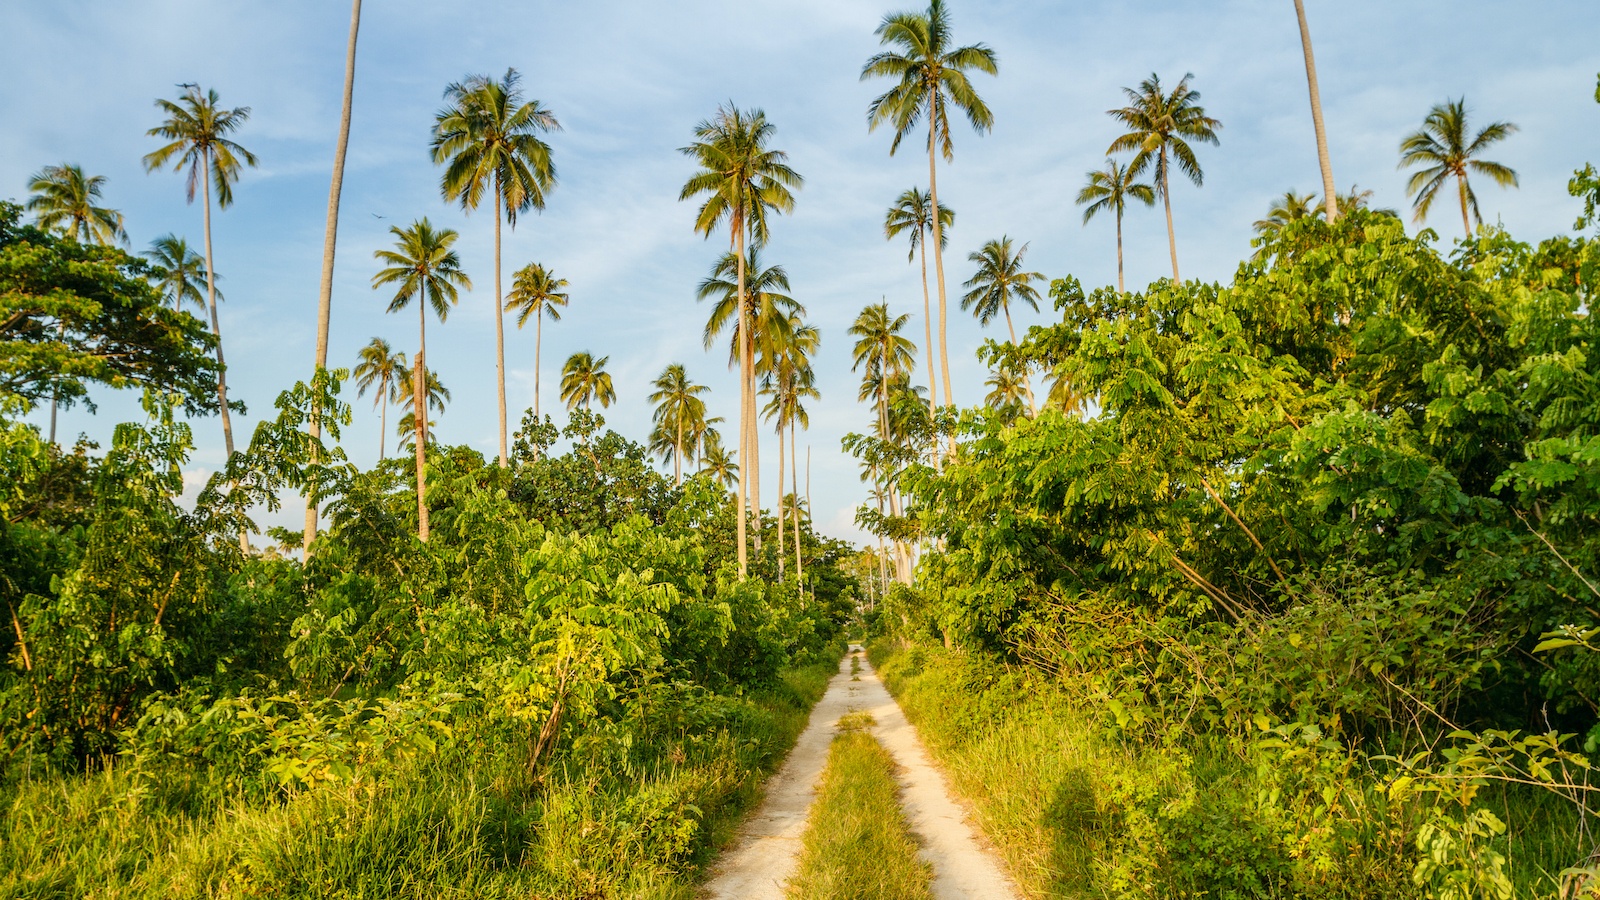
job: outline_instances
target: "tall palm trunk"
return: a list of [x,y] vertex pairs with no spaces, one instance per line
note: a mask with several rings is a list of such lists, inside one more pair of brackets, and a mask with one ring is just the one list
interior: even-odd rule
[[413,372],[413,401],[414,433],[419,539],[425,543],[429,537],[429,520],[425,494],[425,442],[426,420],[425,337],[425,317],[427,302],[427,287],[422,285],[419,307],[419,348]]
[[[1031,388],[1031,376],[1024,367],[1022,373],[1031,418],[1037,418],[1037,410],[1034,395]],[[1002,307],[1005,316],[1011,343],[1013,347],[1018,346],[1013,325],[1008,306]]]
[[1122,216],[1122,211],[1119,207],[1116,212],[1117,265],[1118,269],[1118,288],[1119,294],[1125,293],[1125,287],[1123,261]]
[[676,440],[674,447],[674,464],[675,486],[682,486],[682,459],[684,451],[682,415],[681,411],[677,417]]
[[[903,542],[896,539],[893,543],[895,558],[897,580],[908,585],[911,583],[909,553]],[[885,442],[890,441],[889,423],[887,411],[887,377],[879,391],[880,435]],[[891,486],[888,473],[883,473],[882,486],[888,497],[890,515],[897,518],[901,515],[897,488]]]
[[[534,417],[536,424],[542,422],[540,407],[540,387],[542,343],[542,323],[544,316],[544,311],[541,307],[538,311],[536,319],[536,354],[535,377]],[[540,448],[537,442],[533,442],[532,451],[536,460],[539,456]]]
[[1172,263],[1174,284],[1181,284],[1181,279],[1179,273],[1172,214],[1170,203],[1170,184],[1169,173],[1167,169],[1167,149],[1164,143],[1160,149],[1161,165],[1161,189],[1169,238],[1169,249]]
[[[315,353],[315,370],[326,369],[331,312],[331,298],[338,219],[344,169],[352,114],[354,69],[361,7],[361,0],[352,0],[351,22],[347,46],[344,87],[340,124],[331,178],[319,295],[318,331]],[[308,560],[318,525],[318,511],[316,502],[308,496],[304,521],[303,550]],[[321,436],[321,407],[315,395],[308,424],[314,454]],[[380,435],[380,448],[385,437]]]
[[763,522],[761,499],[759,452],[759,416],[756,394],[755,376],[754,323],[751,319],[745,350],[748,360],[749,376],[745,385],[745,402],[747,413],[748,442],[750,477],[749,497],[753,528],[752,540],[753,550],[759,558],[762,552]]
[[1312,44],[1304,8],[1303,0],[1294,0],[1306,68],[1315,135],[1324,190],[1324,204],[1327,221],[1331,224],[1336,221],[1338,213],[1336,191],[1328,149]]
[[494,317],[496,328],[496,356],[499,452],[498,463],[503,468],[508,467],[507,436],[507,410],[504,368],[504,344],[502,278],[501,267],[501,230],[502,186],[497,175],[495,186],[495,228],[494,239],[495,273]]
[[747,451],[748,441],[748,409],[744,401],[746,387],[749,383],[751,366],[746,350],[746,338],[749,326],[745,302],[746,280],[743,223],[743,218],[736,211],[731,222],[736,263],[737,335],[740,365],[740,430],[736,537],[737,543],[737,556],[740,578],[747,577],[748,554],[747,545],[747,509],[749,460]]
[[781,426],[778,432],[778,501],[776,507],[776,527],[778,543],[777,551],[778,571],[780,581],[784,579],[786,569],[785,536],[782,485],[784,480],[785,464],[784,444],[782,438],[782,431]]
[[[56,443],[57,429],[57,420],[59,396],[59,388],[54,388],[52,394],[50,408],[50,418],[48,442],[53,445]],[[58,324],[58,340],[64,343],[65,323],[62,319]]]
[[[226,371],[216,299],[211,221],[211,153],[209,148],[203,151],[204,225],[205,256],[209,310],[213,332],[216,342],[216,355],[218,363],[217,385],[227,458],[231,462],[235,452],[230,413],[228,405],[225,371]],[[248,533],[241,531],[239,537],[241,548],[247,554],[250,549]]]
[[[929,154],[930,202],[933,230],[933,244],[939,301],[939,352],[945,405],[955,406],[948,362],[947,329],[948,315],[946,281],[942,259],[942,227],[940,221],[936,179],[936,120],[934,105],[937,97],[936,91],[930,98],[929,133],[928,150]],[[952,434],[949,439],[949,448],[952,455],[955,450],[955,438]]]
[[381,383],[382,391],[380,398],[380,462],[386,457],[386,437],[387,429],[386,422],[389,391],[388,386],[391,377],[386,374]]
[[[928,405],[931,416],[936,414],[938,406],[938,389],[935,377],[934,361],[936,354],[932,334],[932,320],[930,296],[927,273],[926,245],[927,235],[919,224],[919,252],[921,263],[921,276],[924,299],[925,343],[929,385]],[[936,439],[930,446],[930,454],[936,471],[941,470],[941,462]]]
[[1469,240],[1472,236],[1472,230],[1469,218],[1469,212],[1466,177],[1464,172],[1457,172],[1456,176],[1458,180],[1458,191],[1465,234]]
[[[800,526],[800,494],[798,488],[798,475],[799,461],[796,444],[797,424],[792,418],[790,422],[790,455],[794,463],[791,473],[791,490],[794,500],[791,511],[794,530],[794,543],[797,579],[803,580],[803,569],[802,546]],[[809,474],[809,447],[807,466]]]

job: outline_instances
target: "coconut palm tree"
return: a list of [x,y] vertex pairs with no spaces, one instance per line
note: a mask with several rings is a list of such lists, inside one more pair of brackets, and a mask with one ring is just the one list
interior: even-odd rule
[[397,434],[401,439],[401,450],[414,446],[419,436],[428,444],[434,444],[433,428],[435,421],[430,416],[419,428],[416,411],[423,408],[442,413],[451,397],[450,391],[442,385],[434,370],[427,369],[424,376],[427,386],[425,402],[420,402],[416,394],[416,383],[414,379],[403,379],[397,384],[400,406],[410,408],[397,423]]
[[1469,171],[1485,175],[1503,187],[1518,187],[1518,177],[1515,171],[1502,164],[1477,158],[1485,149],[1515,133],[1519,127],[1510,122],[1495,122],[1480,130],[1470,141],[1464,98],[1433,106],[1425,119],[1422,129],[1405,138],[1400,145],[1400,168],[1422,166],[1422,170],[1413,172],[1407,184],[1407,195],[1414,197],[1415,221],[1420,222],[1425,218],[1445,182],[1453,175],[1456,180],[1464,229],[1469,239],[1472,233],[1472,220],[1482,223],[1477,200],[1468,178]]
[[[878,431],[884,441],[892,440],[889,413],[890,389],[897,376],[908,375],[914,366],[915,345],[900,333],[910,317],[906,314],[895,317],[889,313],[887,302],[866,306],[847,332],[857,339],[854,346],[852,371],[862,370],[863,374],[862,398],[875,398],[879,413]],[[909,582],[909,559],[905,547],[898,540],[895,544],[898,573],[903,581]],[[899,512],[895,491],[888,492],[891,514],[898,516]],[[886,473],[874,472],[875,477],[886,483]]]
[[997,54],[983,43],[953,47],[952,25],[943,0],[931,0],[926,12],[904,11],[886,16],[875,31],[882,45],[896,48],[871,57],[862,69],[860,80],[882,76],[894,80],[892,88],[873,100],[868,111],[869,131],[887,122],[895,129],[890,151],[893,156],[902,140],[926,119],[931,215],[939,306],[940,359],[945,404],[954,405],[948,362],[947,331],[947,294],[942,255],[944,241],[937,188],[936,159],[940,153],[948,163],[954,159],[950,122],[951,108],[964,115],[975,131],[981,134],[992,129],[993,116],[967,76],[972,71],[998,75]]
[[682,484],[682,462],[691,451],[686,441],[693,438],[695,422],[705,418],[705,402],[698,396],[711,391],[708,386],[695,384],[690,381],[682,364],[674,363],[668,365],[652,383],[655,390],[647,399],[656,406],[652,417],[656,426],[669,440],[666,447],[673,461],[675,484]]
[[[315,350],[315,370],[326,369],[331,311],[331,301],[338,220],[344,170],[352,115],[355,62],[362,0],[352,0],[351,18],[347,43],[340,123],[331,175],[319,293],[318,326]],[[309,559],[318,524],[317,503],[308,495],[304,521],[303,551]],[[321,436],[321,408],[315,397],[309,423],[309,433],[315,447]]]
[[1001,365],[994,370],[984,384],[991,389],[985,397],[985,404],[1005,421],[1009,423],[1022,416],[1027,393],[1027,376],[1012,366]]
[[[151,263],[151,281],[176,310],[191,302],[203,312],[206,308],[206,298],[201,288],[206,276],[203,258],[190,247],[184,239],[170,233],[152,241],[150,250],[140,254]],[[226,299],[219,288],[215,294],[220,302]],[[223,277],[217,274],[214,279],[220,282]]]
[[29,180],[28,188],[33,194],[25,208],[34,213],[39,227],[45,230],[59,233],[72,240],[83,243],[92,242],[107,245],[127,241],[123,215],[119,211],[94,205],[100,200],[106,180],[104,176],[86,176],[81,167],[70,163],[57,166],[45,166]]
[[[928,349],[926,360],[928,371],[930,413],[938,406],[935,380],[931,305],[927,274],[926,242],[933,231],[933,207],[927,194],[914,187],[902,193],[887,211],[884,227],[886,239],[891,240],[904,233],[909,236],[908,262],[915,260],[921,251],[921,276],[924,301],[925,344]],[[953,226],[955,214],[948,206],[939,207],[941,251],[948,242],[948,229]],[[938,467],[938,455],[935,449],[934,462]],[[947,390],[946,405],[951,403]]]
[[759,438],[756,427],[754,342],[745,304],[747,251],[766,244],[770,212],[787,213],[794,209],[793,189],[800,187],[804,179],[786,164],[786,153],[768,148],[774,129],[761,110],[742,111],[731,105],[719,107],[715,116],[696,125],[694,143],[679,150],[694,159],[700,168],[682,187],[680,201],[705,195],[695,219],[695,231],[709,238],[726,220],[730,237],[730,252],[736,262],[735,278],[738,320],[736,339],[740,347],[740,440],[741,458],[749,462],[739,472],[738,560],[741,579],[747,575],[747,530],[745,510],[753,500],[759,515]]
[[564,290],[568,285],[568,281],[556,277],[552,271],[537,263],[531,263],[514,273],[513,286],[506,299],[505,311],[518,313],[517,325],[520,330],[530,318],[536,319],[536,353],[534,414],[536,421],[540,416],[542,329],[543,320],[560,321],[560,310],[568,305],[570,297]]
[[1125,293],[1123,254],[1122,221],[1127,203],[1131,199],[1152,207],[1155,200],[1154,192],[1150,185],[1137,181],[1132,172],[1114,159],[1108,158],[1104,169],[1087,173],[1087,182],[1077,195],[1076,204],[1085,207],[1082,220],[1086,225],[1098,212],[1109,211],[1114,212],[1116,227],[1118,284],[1118,293]]
[[433,162],[447,166],[440,184],[445,200],[459,202],[465,211],[476,209],[489,191],[494,204],[496,361],[500,467],[508,466],[501,275],[501,217],[514,228],[521,212],[545,209],[547,193],[555,187],[556,175],[549,145],[538,135],[561,129],[555,114],[536,100],[524,102],[518,72],[510,68],[498,82],[487,76],[474,76],[448,86],[444,95],[449,104],[437,114],[432,145]]
[[[1011,238],[1004,236],[1000,239],[987,242],[980,250],[969,255],[969,261],[979,264],[976,274],[962,285],[970,289],[962,298],[961,306],[964,311],[971,308],[981,325],[987,326],[997,313],[1004,314],[1012,346],[1017,346],[1017,342],[1009,308],[1013,301],[1024,302],[1037,311],[1039,294],[1033,283],[1045,281],[1042,273],[1023,271],[1023,260],[1029,245],[1024,244],[1013,252]],[[1030,385],[1027,390],[1030,415],[1037,414]]]
[[1311,38],[1302,0],[1294,0],[1306,71],[1320,169],[1323,181],[1324,215],[1329,224],[1335,222],[1338,216],[1339,202],[1331,167]]
[[387,266],[372,277],[374,289],[387,285],[396,285],[396,292],[387,309],[391,313],[403,310],[414,298],[418,298],[419,344],[413,363],[411,396],[412,400],[417,493],[419,539],[428,541],[429,523],[425,492],[425,437],[422,432],[427,420],[421,397],[428,392],[419,389],[425,382],[426,313],[430,305],[441,324],[446,320],[450,307],[458,302],[459,288],[471,288],[471,279],[461,268],[459,256],[452,248],[459,235],[452,229],[434,229],[425,216],[406,229],[391,227],[390,231],[396,238],[396,250],[377,250],[373,256]]
[[1253,228],[1257,234],[1266,235],[1275,234],[1288,224],[1299,219],[1316,217],[1319,213],[1316,194],[1299,194],[1291,189],[1278,198],[1274,200],[1266,217],[1253,223]]
[[380,461],[385,457],[385,442],[387,431],[387,408],[389,404],[409,397],[414,388],[402,387],[408,380],[403,376],[407,373],[408,363],[403,352],[393,350],[388,341],[375,336],[358,354],[358,362],[352,372],[358,387],[358,397],[363,396],[368,389],[376,385],[374,405],[380,408]]
[[1164,92],[1158,76],[1153,74],[1135,89],[1123,88],[1130,105],[1107,112],[1129,130],[1110,145],[1107,155],[1130,150],[1135,154],[1128,167],[1131,175],[1137,177],[1153,166],[1153,188],[1164,202],[1174,282],[1180,281],[1170,202],[1170,170],[1173,165],[1199,187],[1203,182],[1203,173],[1189,141],[1218,144],[1217,130],[1222,127],[1221,122],[1208,116],[1199,104],[1200,94],[1188,86],[1193,74],[1187,74],[1170,93]]
[[716,483],[720,484],[730,492],[734,490],[739,477],[739,467],[727,450],[722,446],[719,433],[714,429],[709,429],[703,434],[701,455],[702,467],[701,471],[710,475]]
[[[754,347],[755,376],[763,377],[768,369],[772,347],[786,343],[789,324],[806,313],[806,308],[787,293],[791,289],[786,270],[778,264],[763,268],[759,249],[751,248],[745,258],[744,319],[748,324],[749,343]],[[740,295],[737,282],[738,263],[731,254],[724,254],[697,287],[696,296],[699,301],[713,301],[703,333],[706,350],[710,350],[725,331],[729,333],[729,368],[739,365],[740,353],[739,332],[736,326],[740,319],[736,298]]]
[[596,358],[586,351],[573,353],[564,365],[560,391],[561,397],[566,403],[569,410],[582,406],[586,411],[592,402],[597,402],[605,409],[616,400],[611,377],[604,367],[609,360],[609,356]]
[[[211,222],[212,192],[219,210],[233,205],[232,187],[244,165],[255,167],[257,157],[228,137],[249,119],[250,107],[221,108],[218,92],[189,85],[177,101],[158,99],[155,104],[167,115],[164,121],[146,133],[169,142],[141,158],[148,173],[173,162],[175,171],[186,171],[186,201],[194,203],[197,183],[202,189],[204,204],[204,246],[209,309],[218,365],[217,381],[219,406],[227,454],[230,460],[235,452],[226,382],[226,371],[218,312]],[[248,534],[240,534],[241,546],[248,552]]]
[[778,492],[780,499],[777,522],[779,571],[780,580],[784,574],[784,524],[782,500],[786,460],[783,439],[786,428],[791,432],[791,449],[788,462],[797,465],[798,461],[793,458],[793,427],[803,391],[817,397],[810,360],[820,343],[820,333],[815,326],[805,324],[795,315],[783,331],[781,339],[773,341],[768,349],[769,365],[764,375],[763,392],[771,398],[762,414],[775,423],[779,453]]

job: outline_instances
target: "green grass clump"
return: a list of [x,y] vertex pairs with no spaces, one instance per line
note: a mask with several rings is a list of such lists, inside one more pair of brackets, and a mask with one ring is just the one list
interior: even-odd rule
[[789,887],[789,895],[800,900],[920,900],[931,897],[932,870],[918,855],[918,848],[899,805],[899,790],[893,761],[881,744],[866,731],[875,723],[869,713],[855,712],[841,718],[810,816],[798,870]]

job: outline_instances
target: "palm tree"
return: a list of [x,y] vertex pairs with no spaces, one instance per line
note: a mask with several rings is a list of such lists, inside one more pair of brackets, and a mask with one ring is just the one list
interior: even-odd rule
[[1518,187],[1518,177],[1515,171],[1505,165],[1476,158],[1489,146],[1514,134],[1519,127],[1510,122],[1495,122],[1482,129],[1468,142],[1467,110],[1463,98],[1433,107],[1425,119],[1422,129],[1404,139],[1400,146],[1400,168],[1419,166],[1426,167],[1412,174],[1407,184],[1407,196],[1414,196],[1415,221],[1420,222],[1426,216],[1446,180],[1452,176],[1456,177],[1464,229],[1469,239],[1472,233],[1469,209],[1473,220],[1482,221],[1477,200],[1468,179],[1468,171],[1484,174],[1503,187]]
[[994,117],[967,77],[970,70],[998,75],[997,54],[983,43],[953,48],[952,26],[943,0],[931,0],[925,13],[907,11],[887,15],[875,31],[882,45],[898,48],[872,56],[862,68],[861,81],[875,76],[893,79],[895,84],[871,103],[868,112],[869,131],[886,122],[892,123],[894,134],[890,155],[925,117],[927,124],[927,145],[930,188],[929,192],[936,275],[939,296],[940,354],[945,404],[954,405],[948,365],[947,328],[947,293],[942,257],[944,242],[936,175],[936,154],[940,152],[948,163],[954,159],[949,115],[951,106],[964,115],[979,134],[990,131]]
[[705,403],[698,395],[709,392],[709,387],[692,383],[688,378],[683,364],[674,363],[668,365],[652,384],[655,390],[647,399],[655,405],[653,420],[664,436],[671,435],[667,445],[673,461],[675,484],[682,484],[682,462],[690,451],[685,439],[693,437],[695,423],[705,418]]
[[352,373],[358,386],[358,396],[363,396],[368,389],[376,385],[374,405],[381,409],[380,440],[380,460],[385,459],[386,419],[388,405],[410,395],[415,386],[402,387],[406,382],[403,376],[409,367],[404,352],[394,351],[388,341],[375,336],[358,354],[358,362]]
[[[924,298],[925,344],[929,351],[926,357],[928,371],[930,413],[938,406],[935,384],[931,305],[927,274],[926,242],[933,229],[933,208],[928,196],[915,187],[902,193],[887,211],[884,228],[886,238],[891,240],[903,233],[909,236],[908,262],[916,259],[920,249],[922,286]],[[955,214],[948,206],[939,208],[941,251],[948,242],[948,229],[953,226]],[[951,403],[947,382],[946,405]],[[939,458],[935,449],[934,461],[937,468]]]
[[1136,177],[1154,165],[1153,188],[1164,201],[1174,282],[1180,282],[1170,202],[1170,168],[1173,164],[1197,186],[1203,184],[1203,173],[1189,141],[1219,144],[1216,131],[1222,127],[1220,121],[1207,116],[1199,104],[1200,94],[1188,86],[1193,74],[1187,74],[1170,93],[1164,93],[1158,76],[1153,74],[1135,89],[1123,88],[1131,105],[1107,112],[1129,130],[1110,145],[1107,155],[1129,150],[1135,154],[1128,167],[1131,176]]
[[715,481],[729,491],[733,491],[739,477],[739,466],[722,445],[719,433],[714,429],[709,429],[703,434],[701,455],[702,471],[712,476]]
[[[186,303],[192,303],[204,312],[206,308],[206,299],[200,288],[205,279],[204,259],[191,248],[184,239],[170,233],[152,241],[151,249],[141,255],[152,263],[151,281],[172,304],[175,310],[181,309]],[[220,289],[215,293],[219,301],[226,300]],[[217,273],[214,280],[219,281],[223,278]]]
[[427,419],[423,406],[425,361],[426,310],[431,306],[440,324],[446,320],[450,307],[458,302],[458,288],[471,288],[471,278],[461,269],[459,256],[452,248],[459,235],[452,229],[434,230],[425,216],[406,229],[391,227],[390,232],[396,236],[396,251],[382,250],[374,252],[375,258],[387,265],[372,278],[373,288],[394,284],[397,290],[386,311],[392,313],[404,309],[413,298],[419,298],[419,347],[413,362],[412,389],[413,415],[419,538],[428,541],[429,523],[425,494],[425,437],[422,432]]
[[71,240],[83,243],[92,241],[104,245],[127,241],[123,215],[119,211],[94,205],[100,198],[106,180],[104,176],[85,176],[81,167],[70,163],[57,166],[46,166],[33,176],[27,188],[35,194],[27,202],[26,209],[35,214],[37,223],[41,229],[60,233]]
[[782,497],[786,461],[783,441],[785,430],[789,429],[791,436],[790,462],[797,465],[798,460],[793,459],[793,428],[797,415],[805,414],[799,403],[803,396],[818,396],[809,359],[820,344],[820,333],[815,326],[805,324],[796,316],[791,318],[780,339],[774,340],[768,350],[769,364],[764,376],[763,392],[771,397],[762,414],[775,423],[779,453],[778,492],[780,500],[777,520],[779,572],[780,580],[784,574],[784,525]]
[[536,421],[540,416],[540,387],[543,319],[559,321],[561,316],[560,309],[568,305],[570,297],[563,289],[569,286],[567,281],[556,277],[552,271],[537,263],[531,263],[514,273],[513,286],[506,299],[505,311],[518,313],[517,325],[520,330],[531,317],[536,320],[536,355],[534,413]]
[[397,424],[397,434],[401,439],[402,451],[409,444],[414,444],[420,435],[429,444],[434,443],[433,429],[434,421],[430,417],[419,427],[417,423],[417,410],[423,408],[430,409],[442,413],[451,397],[450,391],[442,385],[433,369],[427,369],[424,376],[427,386],[425,402],[418,402],[415,380],[402,380],[398,385],[399,402],[402,407],[411,406],[410,410],[403,415]]
[[[258,163],[254,155],[226,136],[247,122],[251,108],[222,109],[217,92],[190,85],[176,102],[158,98],[156,104],[167,116],[161,124],[148,130],[146,135],[166,139],[168,143],[143,157],[144,168],[151,172],[173,161],[175,171],[186,171],[186,200],[193,204],[197,183],[202,187],[204,202],[204,244],[209,309],[218,365],[217,381],[219,405],[227,455],[232,459],[234,446],[226,383],[226,372],[218,313],[211,222],[212,193],[215,188],[217,208],[225,209],[233,204],[232,185],[238,178],[243,164],[253,167]],[[248,553],[248,535],[240,534],[241,545]]]
[[[910,317],[906,314],[895,317],[890,314],[886,302],[865,307],[847,332],[858,339],[854,346],[852,371],[863,370],[863,397],[875,396],[879,415],[878,428],[880,436],[884,441],[892,440],[888,407],[891,387],[897,376],[908,375],[914,365],[915,345],[900,333]],[[909,583],[909,557],[902,543],[895,541],[898,570],[902,581]],[[899,515],[896,491],[888,494],[892,514]],[[874,472],[886,484],[886,473]]]
[[[804,307],[785,292],[791,289],[786,270],[778,264],[763,268],[759,249],[750,248],[744,262],[745,279],[743,319],[748,325],[748,342],[756,349],[754,373],[757,377],[765,376],[771,348],[786,341],[790,323],[807,312]],[[732,254],[724,254],[697,287],[696,300],[713,302],[703,333],[707,351],[715,345],[717,338],[740,320],[737,298],[740,294],[737,281],[738,263]],[[739,365],[740,353],[739,332],[736,328],[729,333],[729,368]]]
[[432,145],[433,162],[447,166],[440,185],[445,200],[458,202],[468,212],[478,207],[486,191],[492,191],[495,208],[495,307],[497,384],[500,467],[508,466],[501,276],[501,217],[514,228],[519,215],[529,209],[544,210],[547,193],[555,187],[556,177],[549,146],[538,134],[561,129],[554,113],[535,100],[524,102],[517,71],[510,68],[498,82],[486,76],[473,76],[445,88],[445,98],[450,104],[437,114]]
[[747,242],[752,250],[766,244],[769,212],[787,213],[794,209],[793,188],[798,188],[804,181],[786,162],[786,153],[768,148],[774,129],[761,110],[740,111],[731,104],[719,107],[715,116],[696,125],[694,143],[679,150],[694,159],[700,168],[682,187],[680,200],[707,195],[696,214],[695,231],[708,238],[726,219],[730,236],[730,251],[737,263],[735,277],[738,319],[736,338],[740,346],[741,429],[740,438],[741,458],[749,461],[739,472],[738,559],[741,579],[747,575],[746,510],[752,498],[751,477],[755,479],[753,498],[759,516],[759,440],[755,426],[754,343],[746,308]]
[[1114,159],[1108,158],[1104,169],[1087,173],[1087,182],[1076,197],[1076,204],[1084,206],[1083,221],[1086,225],[1099,212],[1107,210],[1114,212],[1116,224],[1118,283],[1118,293],[1125,293],[1122,229],[1122,221],[1128,199],[1132,199],[1149,206],[1154,205],[1155,197],[1152,187],[1136,180],[1133,173]]
[[590,352],[584,351],[572,354],[564,365],[560,391],[561,397],[566,403],[569,410],[581,406],[587,410],[592,402],[599,402],[602,408],[607,408],[616,398],[611,377],[604,368],[610,357],[594,358]]
[[[319,293],[318,327],[315,351],[315,370],[326,369],[331,310],[331,301],[338,220],[343,178],[353,106],[353,87],[357,42],[362,0],[352,0],[351,18],[346,53],[340,124],[331,175]],[[318,510],[314,500],[308,496],[304,520],[303,551],[309,559],[318,524]],[[315,446],[321,435],[320,406],[314,397],[309,423],[309,433]]]
[[985,405],[995,411],[1008,423],[1021,416],[1027,393],[1027,376],[1012,366],[1001,365],[995,369],[984,384],[991,389],[985,397]]
[[1331,224],[1338,218],[1339,201],[1332,173],[1311,39],[1304,8],[1303,0],[1294,0],[1301,39],[1320,168],[1323,182],[1325,219]]
[[[1004,315],[1012,345],[1016,347],[1017,342],[1009,308],[1013,300],[1025,302],[1037,312],[1039,295],[1032,283],[1045,280],[1041,273],[1024,271],[1022,265],[1028,245],[1024,244],[1013,253],[1011,238],[1004,236],[1000,239],[987,242],[980,250],[969,255],[969,261],[979,264],[977,271],[963,286],[971,289],[962,297],[962,310],[972,309],[981,324],[986,326],[998,312]],[[1027,390],[1030,415],[1037,414],[1030,385]]]

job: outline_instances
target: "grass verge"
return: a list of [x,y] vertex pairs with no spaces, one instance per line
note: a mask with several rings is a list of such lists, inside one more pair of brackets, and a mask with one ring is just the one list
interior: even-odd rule
[[789,887],[789,895],[797,900],[930,900],[932,870],[918,855],[918,848],[901,810],[893,760],[881,744],[866,731],[874,722],[867,713],[851,713],[840,719],[838,735],[834,739],[807,826],[797,872]]

